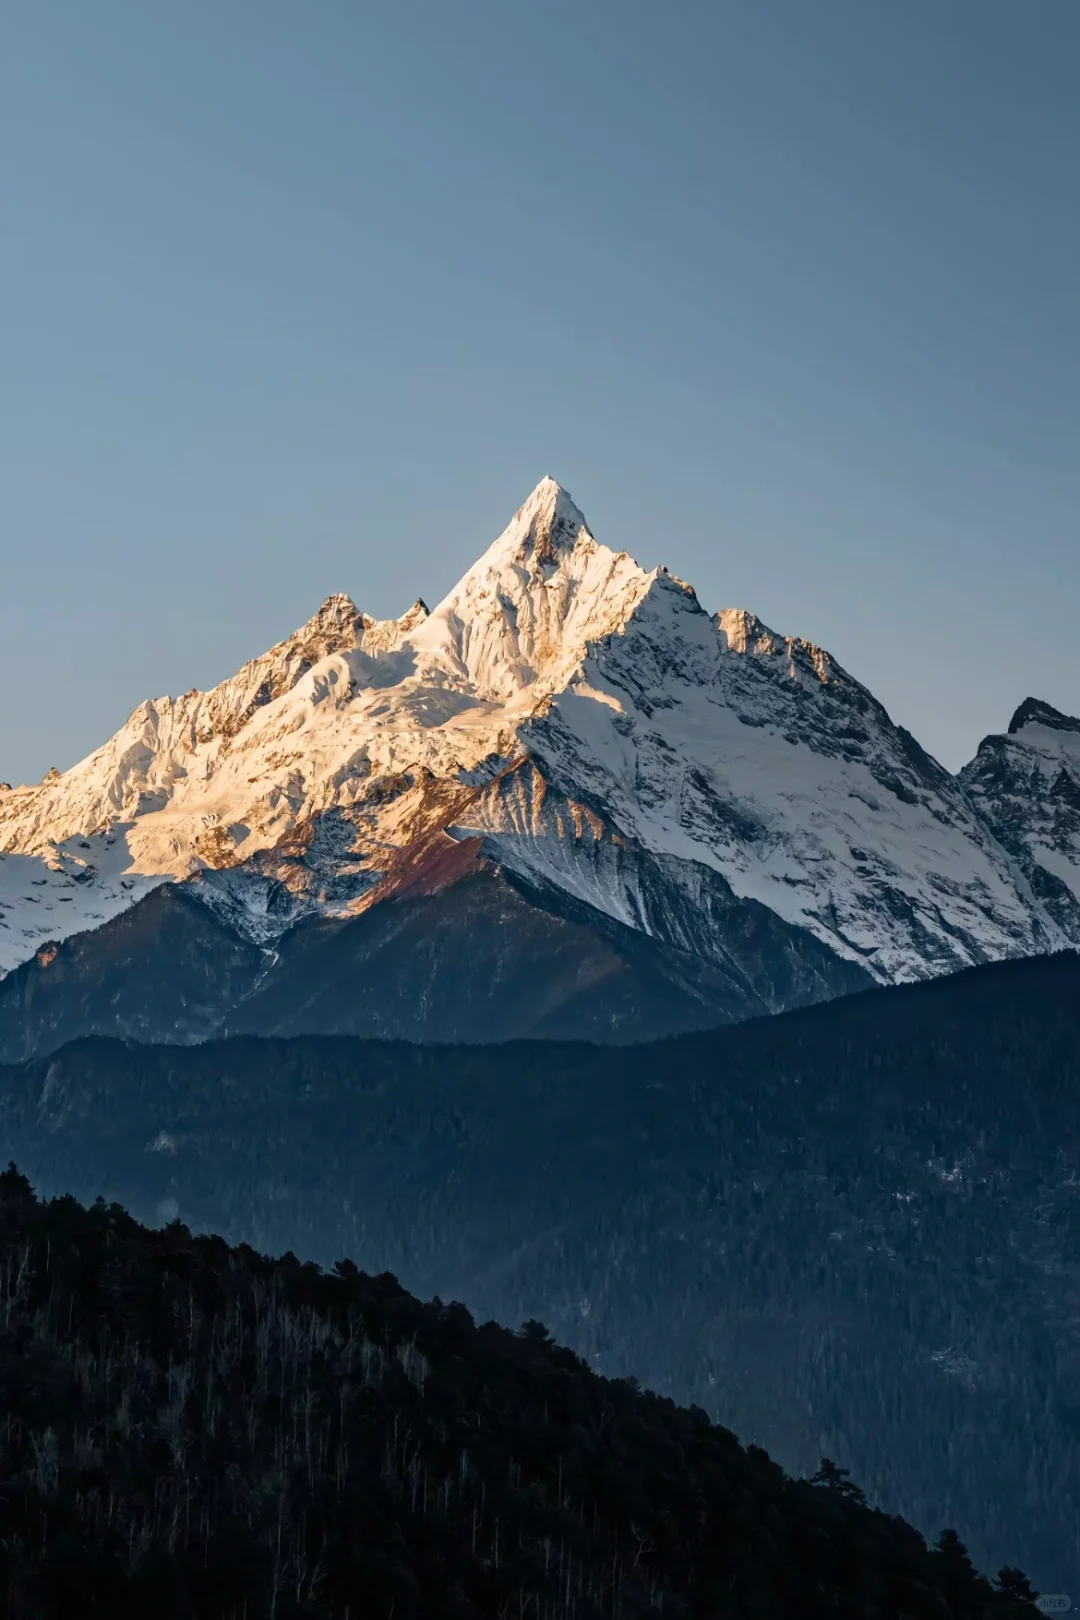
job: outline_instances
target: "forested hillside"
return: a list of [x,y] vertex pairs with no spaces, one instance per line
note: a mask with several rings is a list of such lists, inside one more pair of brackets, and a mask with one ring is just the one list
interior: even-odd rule
[[4,1410],[0,1518],[0,1601],[9,1620],[102,1616],[112,1620],[255,1620],[323,1616],[343,1620],[444,1620],[448,1617],[724,1617],[904,1616],[940,1620],[1035,1615],[1024,1576],[1006,1568],[995,1585],[975,1573],[959,1536],[945,1532],[932,1551],[905,1522],[865,1506],[858,1488],[826,1461],[815,1483],[792,1481],[761,1449],[743,1447],[705,1414],[597,1375],[532,1321],[516,1333],[474,1321],[461,1304],[419,1303],[386,1274],[370,1278],[344,1262],[329,1276],[289,1255],[275,1262],[175,1224],[148,1232],[116,1205],[84,1209],[71,1198],[40,1204],[13,1165],[0,1179],[0,1387]]
[[1080,961],[1068,955],[983,968],[927,985],[869,992],[830,1005],[671,1042],[623,1049],[543,1043],[437,1049],[347,1040],[238,1040],[181,1050],[91,1040],[0,1075],[0,1146],[43,1190],[120,1200],[143,1220],[169,1219],[330,1265],[340,1258],[511,1324],[535,1316],[592,1365],[703,1408],[796,1473],[812,1472],[823,1454],[850,1468],[872,1500],[903,1514],[928,1535],[956,1523],[984,1568],[1015,1560],[1047,1591],[1072,1591],[1080,1564]]

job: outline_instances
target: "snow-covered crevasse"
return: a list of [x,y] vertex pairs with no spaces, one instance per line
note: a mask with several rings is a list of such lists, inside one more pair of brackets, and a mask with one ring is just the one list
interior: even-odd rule
[[[885,981],[1060,944],[1062,928],[961,788],[823,651],[776,635],[744,612],[705,613],[688,585],[597,543],[567,492],[545,478],[492,546],[432,613],[419,601],[401,620],[373,621],[344,596],[331,597],[303,628],[211,691],[143,703],[110,742],[66,773],[0,795],[0,968],[9,969],[42,943],[103,922],[161,881],[182,880],[255,938],[269,941],[307,910],[346,915],[377,882],[393,854],[438,829],[483,831],[489,853],[514,871],[551,885],[623,922],[723,959],[720,914],[684,902],[702,886],[756,900]],[[512,794],[485,791],[527,761],[571,812],[533,822],[512,809]]]

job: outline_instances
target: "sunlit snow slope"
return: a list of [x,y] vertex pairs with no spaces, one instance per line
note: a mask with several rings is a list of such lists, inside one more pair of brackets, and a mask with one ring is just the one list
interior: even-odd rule
[[251,941],[269,947],[302,917],[353,917],[395,897],[403,869],[456,840],[521,882],[710,962],[730,965],[727,935],[736,901],[757,902],[796,933],[886,983],[1063,944],[1068,919],[1032,879],[1032,861],[969,796],[825,651],[776,634],[741,610],[706,614],[689,585],[597,543],[565,490],[545,478],[494,544],[433,612],[419,602],[400,620],[375,621],[336,595],[299,631],[213,690],[142,703],[112,740],[66,773],[0,793],[0,969],[9,970],[50,942],[108,921],[165,880],[180,881]]

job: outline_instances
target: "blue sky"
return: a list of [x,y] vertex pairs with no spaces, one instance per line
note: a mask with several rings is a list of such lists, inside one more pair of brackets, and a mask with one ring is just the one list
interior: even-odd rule
[[1080,710],[1080,212],[1080,5],[1064,0],[711,0],[707,3],[360,0],[215,0],[52,0],[5,17],[0,93],[0,777],[19,782],[72,763],[112,732],[143,697],[211,684],[296,626],[336,589],[380,616],[443,595],[546,472],[568,486],[599,538],[693,581],[706,607],[739,606],[825,645],[949,766],[958,766],[1028,693]]

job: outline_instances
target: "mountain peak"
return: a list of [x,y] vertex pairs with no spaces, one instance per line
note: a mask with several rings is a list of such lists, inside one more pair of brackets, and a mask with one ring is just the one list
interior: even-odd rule
[[306,643],[314,641],[328,640],[333,643],[335,648],[357,635],[366,622],[366,617],[347,594],[337,592],[327,597],[310,619],[280,646],[285,647],[298,641]]
[[653,580],[625,553],[616,554],[596,541],[571,496],[554,478],[546,477],[538,484],[501,533],[410,637],[414,649],[441,666],[454,682],[464,682],[483,703],[523,700],[535,705],[542,689],[550,691],[568,678],[589,644],[623,628]]
[[[1060,926],[966,797],[823,651],[796,637],[781,637],[742,609],[707,616],[688,585],[596,540],[571,495],[552,477],[542,478],[494,542],[430,614],[421,600],[398,619],[374,619],[342,592],[327,597],[303,627],[210,690],[144,703],[105,746],[44,786],[0,794],[0,851],[22,859],[0,863],[0,969],[26,959],[43,940],[119,913],[150,885],[210,868],[233,871],[250,899],[236,902],[261,940],[308,909],[333,915],[384,870],[388,854],[462,812],[462,795],[525,754],[540,762],[558,792],[578,794],[628,842],[608,848],[579,806],[552,820],[509,790],[479,829],[499,843],[506,869],[533,875],[644,931],[646,878],[622,873],[627,849],[648,850],[666,874],[685,869],[685,895],[699,894],[703,871],[880,979],[909,977],[1074,936]],[[1080,724],[1031,699],[1015,715],[1012,730],[1037,720],[1010,749],[1048,759],[1047,815],[1071,814],[1073,776],[1059,784],[1052,755],[1075,752]],[[70,840],[70,892],[46,894],[56,849]],[[699,931],[696,899],[668,943],[694,950]],[[909,921],[911,894],[919,896],[918,922]],[[728,925],[715,913],[721,951]]]
[[741,653],[772,653],[785,648],[785,640],[761,621],[756,614],[743,609],[725,609],[713,614],[713,621],[726,650]]
[[1055,730],[1080,732],[1080,719],[1064,714],[1045,701],[1029,696],[1022,702],[1013,715],[1008,725],[1008,735],[1014,735],[1030,724],[1037,724]]
[[544,475],[521,508],[523,510],[536,504],[553,511],[557,508],[570,511],[579,522],[584,522],[583,514],[573,501],[567,490],[552,475]]
[[346,614],[353,614],[357,612],[356,605],[346,593],[332,593],[324,601],[313,617],[317,619],[336,618]]
[[474,599],[477,593],[486,594],[497,579],[507,584],[512,576],[521,587],[528,578],[539,579],[575,553],[583,540],[592,551],[597,547],[583,515],[565,489],[550,475],[541,480],[504,528],[434,611],[433,618],[455,612]]
[[508,542],[519,555],[530,556],[539,565],[557,563],[559,554],[572,550],[580,535],[589,533],[584,515],[564,488],[552,476],[545,476],[517,512],[496,546],[503,546]]

